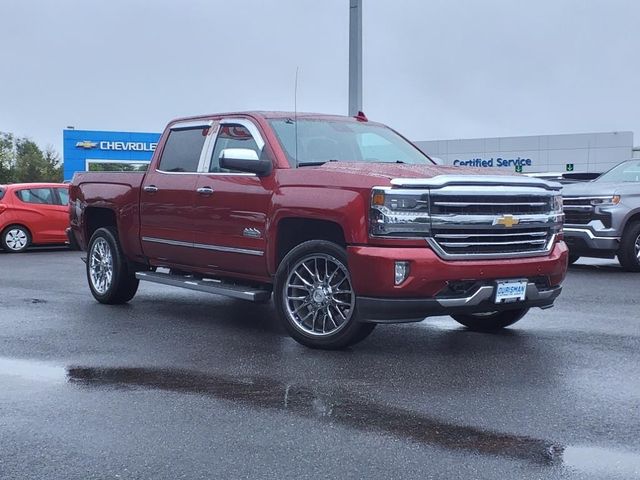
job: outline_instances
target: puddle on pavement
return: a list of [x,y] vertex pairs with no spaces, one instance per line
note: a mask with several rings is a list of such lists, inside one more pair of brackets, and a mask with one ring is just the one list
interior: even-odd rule
[[283,383],[265,378],[217,376],[181,370],[141,368],[115,368],[63,367],[41,361],[6,358],[0,357],[0,377],[15,377],[30,381],[53,383],[69,382],[75,385],[91,388],[141,388],[211,396],[217,399],[241,403],[245,405],[282,411],[350,427],[363,431],[375,431],[420,443],[455,451],[497,456],[551,466],[558,466],[595,475],[618,475],[624,478],[640,478],[640,455],[636,453],[595,447],[564,446],[550,441],[524,436],[511,435],[447,423],[419,413],[369,401],[343,393],[329,393],[307,387]]
[[640,454],[633,452],[594,447],[567,446],[563,454],[563,465],[570,469],[582,471],[582,472],[595,475],[614,475],[624,478],[640,478]]
[[422,414],[358,398],[342,393],[325,393],[306,387],[286,384],[263,378],[243,378],[207,375],[188,371],[136,368],[92,368],[74,367],[68,369],[69,381],[80,386],[96,388],[140,388],[206,395],[219,399],[241,403],[245,405],[283,411],[338,424],[364,431],[376,431],[420,443],[456,451],[462,451],[478,454],[493,455],[545,465],[556,465],[562,457],[563,447],[552,442],[528,437],[503,434],[470,427],[453,425]]
[[0,357],[0,376],[4,376],[17,377],[24,380],[55,383],[63,383],[67,381],[67,372],[65,368],[41,361],[6,358]]

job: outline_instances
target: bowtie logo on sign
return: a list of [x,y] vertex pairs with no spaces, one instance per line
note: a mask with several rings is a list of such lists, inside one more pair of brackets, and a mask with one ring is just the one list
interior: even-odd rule
[[98,142],[93,142],[86,140],[84,141],[80,141],[75,144],[76,148],[91,149],[96,148],[98,144],[96,143]]

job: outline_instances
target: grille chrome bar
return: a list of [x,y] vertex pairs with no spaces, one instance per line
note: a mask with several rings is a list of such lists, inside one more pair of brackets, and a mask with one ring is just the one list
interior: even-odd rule
[[533,207],[547,206],[549,202],[514,202],[510,201],[500,202],[472,202],[434,201],[433,205],[439,206],[454,207],[484,206],[535,206]]
[[459,248],[463,247],[466,248],[476,246],[497,246],[495,247],[510,245],[543,245],[546,243],[546,239],[539,240],[510,241],[498,242],[439,242],[441,246]]
[[[475,237],[495,237],[501,234],[493,233],[489,234],[483,233],[477,233],[455,234],[440,233],[435,235],[436,238],[444,238],[455,239],[459,238],[461,239]],[[548,232],[542,231],[538,232],[512,233],[505,233],[504,236],[515,237],[527,236],[546,237]]]

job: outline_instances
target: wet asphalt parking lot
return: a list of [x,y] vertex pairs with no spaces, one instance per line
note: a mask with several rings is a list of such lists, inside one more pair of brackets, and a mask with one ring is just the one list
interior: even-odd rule
[[155,479],[268,478],[573,479],[640,479],[640,274],[623,273],[613,260],[582,260],[571,269],[563,292],[554,309],[533,311],[513,327],[498,336],[468,332],[444,316],[414,324],[379,327],[367,340],[349,350],[337,352],[312,351],[297,344],[282,331],[271,307],[144,283],[130,305],[101,306],[90,297],[79,252],[44,249],[18,255],[0,253],[0,479]]

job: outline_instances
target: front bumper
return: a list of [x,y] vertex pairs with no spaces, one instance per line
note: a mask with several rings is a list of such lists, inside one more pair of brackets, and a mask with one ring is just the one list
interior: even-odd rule
[[[348,247],[348,260],[354,289],[358,297],[358,306],[361,319],[371,321],[410,321],[421,320],[428,316],[468,313],[530,307],[550,307],[561,290],[560,286],[566,274],[568,258],[568,249],[564,242],[558,241],[548,256],[495,260],[449,261],[440,258],[432,249],[424,248],[354,246]],[[498,305],[493,303],[495,280],[524,279],[529,280],[526,301]],[[410,272],[406,280],[399,285],[394,284],[394,268],[396,260],[409,262]]]
[[561,292],[563,287],[559,286],[543,289],[539,289],[535,283],[528,283],[525,301],[497,304],[493,302],[495,287],[491,285],[482,285],[470,295],[452,298],[412,299],[358,297],[358,312],[363,321],[378,323],[391,323],[420,321],[429,316],[476,313],[483,312],[535,307],[550,308]]
[[596,221],[586,225],[565,225],[564,230],[565,240],[570,249],[572,254],[582,254],[593,253],[593,251],[614,252],[619,249],[620,238],[615,230],[608,228],[599,228],[602,224]]

